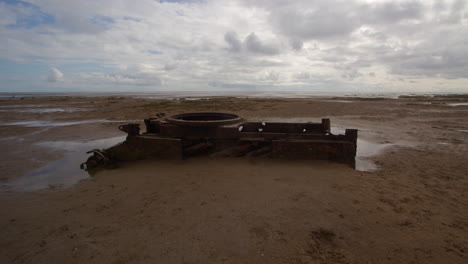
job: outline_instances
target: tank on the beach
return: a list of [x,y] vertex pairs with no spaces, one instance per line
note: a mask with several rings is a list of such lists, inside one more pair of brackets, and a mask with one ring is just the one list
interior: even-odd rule
[[207,155],[214,157],[266,157],[288,159],[309,159],[328,160],[348,164],[354,168],[357,144],[357,129],[346,129],[344,135],[335,135],[330,132],[330,119],[322,119],[320,123],[305,122],[301,123],[277,122],[248,122],[238,115],[229,113],[204,112],[186,113],[169,116],[161,113],[144,120],[146,127],[146,133],[140,133],[139,124],[132,123],[118,127],[128,135],[125,141],[107,149],[101,150],[96,149],[89,152],[94,154],[80,166],[87,171],[97,167],[108,166],[120,161],[126,161],[150,158],[167,159],[184,159],[192,156]]

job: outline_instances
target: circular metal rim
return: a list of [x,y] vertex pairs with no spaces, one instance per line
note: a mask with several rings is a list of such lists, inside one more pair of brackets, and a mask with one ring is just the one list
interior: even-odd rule
[[[230,113],[212,112],[195,112],[191,113],[185,113],[173,115],[164,119],[173,124],[181,126],[204,127],[211,127],[227,125],[239,123],[243,121],[242,117],[238,115]],[[214,116],[219,115],[226,116],[230,116],[233,118],[218,120],[186,120],[180,119],[181,117],[192,116],[205,116],[208,115],[212,115]]]

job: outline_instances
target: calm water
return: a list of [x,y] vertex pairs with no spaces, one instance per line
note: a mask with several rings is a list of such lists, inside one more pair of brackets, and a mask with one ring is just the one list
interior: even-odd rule
[[21,100],[21,98],[42,97],[46,97],[55,96],[62,97],[66,96],[73,97],[128,96],[133,97],[155,99],[172,99],[182,97],[194,97],[199,98],[215,96],[253,97],[292,98],[323,97],[331,97],[335,96],[344,97],[391,98],[397,98],[400,96],[429,96],[451,94],[449,93],[440,93],[414,92],[410,93],[396,92],[385,92],[381,93],[363,92],[353,92],[349,91],[345,92],[319,91],[287,91],[277,89],[279,90],[266,91],[256,90],[257,91],[245,90],[207,91],[170,91],[148,92],[105,92],[101,93],[85,92],[53,93],[0,93],[0,100]]
[[[86,160],[89,155],[85,152],[95,148],[107,148],[124,140],[125,136],[84,142],[64,141],[41,142],[36,144],[44,147],[65,152],[64,157],[33,171],[14,181],[3,184],[10,190],[28,191],[61,186],[65,187],[70,186],[89,176],[87,172],[80,169],[79,165]],[[22,97],[63,96],[126,96],[161,99],[169,99],[184,96],[193,96],[187,100],[200,100],[205,98],[202,92],[179,92],[177,93],[139,93],[135,94],[125,93],[104,94],[86,93],[70,93],[58,94],[54,93],[6,94],[0,94],[0,100],[16,100]],[[378,169],[377,165],[372,161],[372,157],[379,155],[393,144],[379,144],[359,139],[356,161],[356,170],[373,171]],[[59,122],[39,120],[27,120],[16,122],[0,122],[0,125],[9,126],[37,127],[41,129],[30,134],[31,136],[47,131],[48,128],[96,123],[119,122],[114,120],[88,120]],[[17,112],[26,111],[46,113],[52,115],[62,112],[84,111],[89,110],[70,107],[59,107],[51,105],[37,105],[33,104],[0,106],[0,112]],[[248,92],[214,93],[210,92],[204,95],[211,96],[222,95],[252,97],[271,97],[294,98],[321,96],[321,94],[315,93],[293,92],[288,93],[282,92]],[[286,120],[275,118],[263,121],[302,122],[317,121],[317,118],[291,118]],[[402,94],[366,94],[371,97],[388,97],[392,98]],[[331,131],[335,134],[343,134],[345,129],[333,127]],[[330,100],[339,103],[352,103],[352,101],[342,100]],[[341,94],[335,96],[356,96],[356,94]],[[15,137],[1,139],[0,141],[14,139]]]
[[14,126],[35,127],[52,127],[67,126],[84,124],[99,123],[103,123],[122,122],[126,122],[126,121],[104,120],[90,120],[76,121],[60,122],[44,121],[38,120],[35,120],[31,121],[22,121],[18,122],[0,123],[0,125],[7,126]]
[[66,153],[62,159],[54,161],[21,177],[18,179],[3,185],[7,190],[24,191],[30,191],[48,188],[67,187],[77,183],[81,180],[90,177],[86,171],[80,169],[80,164],[86,160],[90,154],[86,154],[86,152],[92,149],[101,149],[110,147],[125,140],[125,136],[96,140],[85,142],[61,141],[39,142],[38,145],[55,150],[60,150]]
[[[87,172],[79,168],[80,164],[86,160],[90,155],[85,153],[94,148],[103,149],[112,146],[125,140],[125,136],[96,140],[85,142],[63,141],[38,142],[37,145],[54,150],[60,150],[66,153],[62,159],[54,161],[21,177],[14,181],[4,184],[7,190],[22,191],[31,191],[48,188],[67,187],[77,183],[81,180],[90,177]],[[369,158],[379,155],[394,144],[380,144],[374,143],[364,140],[358,139],[358,145],[356,161],[356,169],[362,171],[373,171],[378,170],[378,166]]]
[[380,155],[385,151],[392,146],[395,146],[395,144],[381,144],[375,143],[361,139],[358,139],[357,145],[356,166],[356,170],[363,171],[375,171],[379,169],[375,162],[370,158]]

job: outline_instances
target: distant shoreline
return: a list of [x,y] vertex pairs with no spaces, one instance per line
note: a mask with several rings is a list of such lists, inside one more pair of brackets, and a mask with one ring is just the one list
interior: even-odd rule
[[272,91],[225,91],[221,92],[217,91],[175,91],[173,92],[159,91],[157,92],[0,92],[0,100],[5,99],[9,99],[31,97],[94,97],[121,96],[141,98],[162,99],[188,98],[195,97],[234,97],[271,98],[311,98],[344,97],[351,98],[355,97],[370,98],[384,98],[395,99],[403,97],[418,97],[449,96],[451,97],[459,95],[464,97],[468,95],[468,92],[464,93],[456,92],[384,92],[377,93],[361,92],[315,92],[293,91],[284,92]]

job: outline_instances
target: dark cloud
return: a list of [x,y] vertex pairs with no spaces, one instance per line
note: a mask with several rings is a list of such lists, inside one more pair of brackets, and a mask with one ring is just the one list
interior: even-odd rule
[[415,51],[407,54],[403,53],[392,54],[394,55],[386,61],[391,65],[391,69],[392,73],[402,75],[412,75],[430,77],[439,77],[451,79],[460,78],[468,78],[468,65],[466,61],[468,57],[468,50],[459,50],[455,47],[452,49],[447,49],[435,50],[431,52],[419,52]]
[[290,41],[291,47],[295,50],[301,50],[303,46],[303,41],[298,39],[293,39]]
[[260,40],[258,36],[253,32],[248,35],[243,42],[241,42],[236,32],[230,31],[224,34],[224,39],[229,46],[229,50],[233,52],[239,52],[243,50],[248,52],[253,53],[264,55],[275,55],[281,53],[278,47],[271,43],[268,43]]
[[447,3],[444,1],[439,1],[435,3],[433,7],[438,16],[437,18],[440,22],[450,24],[455,24],[460,23],[464,15],[464,10],[466,6],[466,0],[454,0],[451,4]]
[[311,74],[307,72],[301,72],[296,74],[292,77],[295,79],[298,80],[307,80],[311,78]]
[[167,71],[171,71],[177,68],[177,65],[173,63],[168,63],[164,65],[164,70]]
[[276,47],[270,44],[264,43],[259,39],[255,33],[252,33],[248,35],[244,41],[244,44],[247,50],[253,53],[256,53],[268,55],[274,55],[279,53],[279,49]]
[[331,38],[350,34],[352,32],[359,26],[359,21],[352,13],[340,11],[330,7],[331,8],[323,9],[318,8],[309,10],[278,10],[273,13],[273,22],[279,31],[281,33],[289,37],[296,39],[308,40],[309,39],[318,39]]
[[242,44],[236,32],[230,31],[228,32],[226,32],[224,36],[224,40],[228,43],[231,51],[236,52],[240,52],[242,48]]
[[445,78],[452,79],[468,77],[468,62],[466,59],[468,56],[468,28],[454,25],[448,26],[447,25],[441,26],[440,25],[431,31],[423,31],[413,36],[408,36],[404,35],[400,37],[401,44],[381,44],[374,47],[363,47],[360,51],[360,53],[368,52],[372,54],[373,63],[388,66],[391,73],[400,75],[411,76]]
[[[354,1],[326,0],[286,2],[279,0],[271,1],[255,0],[248,3],[268,10],[270,23],[277,34],[286,37],[293,49],[301,49],[304,44],[312,42],[327,49],[314,48],[310,59],[322,67],[330,67],[341,73],[342,78],[351,80],[363,76],[360,71],[378,64],[388,69],[390,73],[398,75],[444,78],[468,78],[468,62],[464,59],[468,57],[468,33],[465,17],[466,1],[460,0],[426,2],[415,0],[366,3]],[[310,44],[307,51],[312,52]]]
[[341,77],[344,79],[351,80],[353,80],[359,77],[363,76],[359,71],[354,69],[355,70],[353,70],[346,72],[342,73]]
[[363,20],[368,23],[393,23],[398,22],[402,20],[421,19],[424,14],[425,6],[421,2],[417,1],[410,1],[406,2],[388,2],[380,3],[373,5],[367,10],[364,7],[363,11],[369,12],[368,14],[364,14]]
[[[44,86],[44,80],[59,81],[61,86],[79,84],[88,87],[138,87],[181,89],[207,87],[207,83],[212,80],[211,87],[257,89],[267,85],[286,89],[297,85],[312,89],[322,88],[339,89],[348,82],[360,89],[366,85],[374,89],[379,82],[384,86],[394,79],[392,86],[397,87],[399,80],[421,79],[420,87],[429,80],[440,83],[439,87],[464,86],[468,77],[468,13],[467,0],[234,0],[227,4],[214,1],[177,2],[160,4],[156,1],[137,1],[123,0],[116,4],[110,4],[112,0],[90,1],[84,6],[80,1],[64,1],[58,0],[34,1],[36,8],[20,5],[12,5],[0,0],[0,59],[17,62],[18,70],[28,64],[57,65],[67,69],[65,79],[55,72],[38,77]],[[54,19],[41,19],[47,13]],[[459,80],[449,82],[443,78]],[[79,63],[79,67],[69,66]]]

